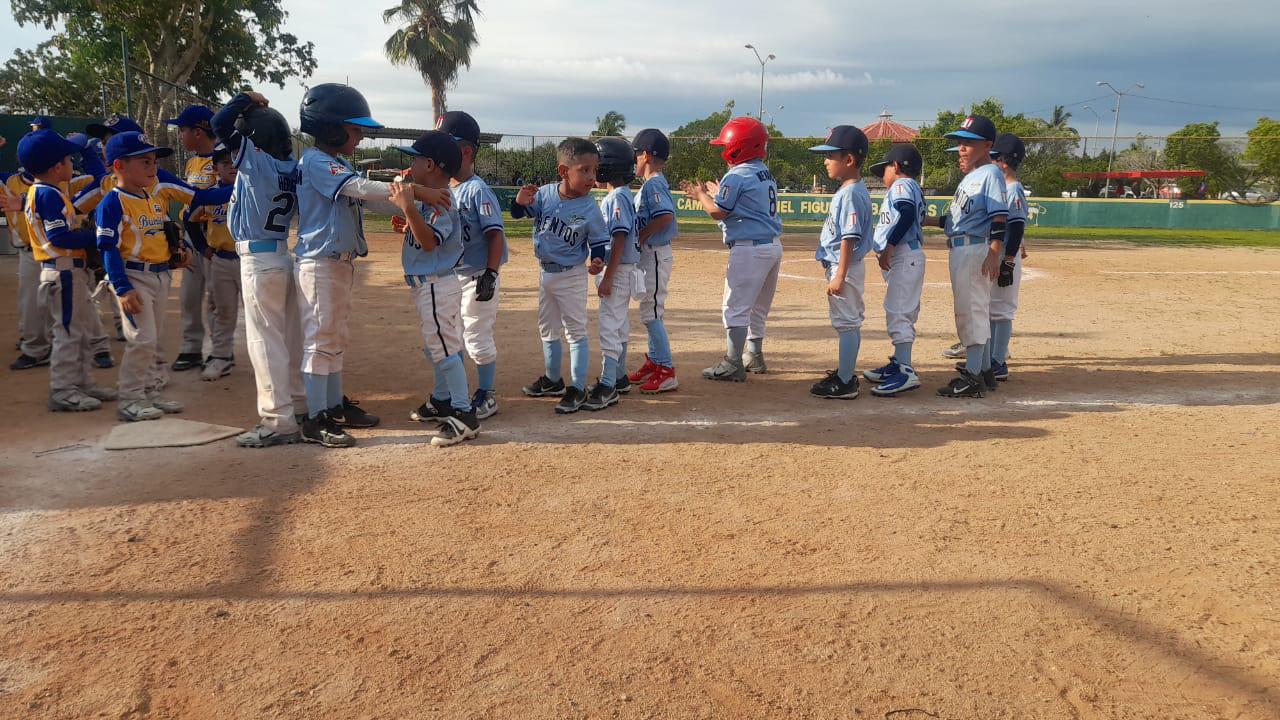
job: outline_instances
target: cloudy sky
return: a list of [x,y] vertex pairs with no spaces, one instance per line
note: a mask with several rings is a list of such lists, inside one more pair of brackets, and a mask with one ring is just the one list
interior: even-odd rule
[[[630,130],[653,126],[669,130],[735,100],[743,112],[757,109],[760,69],[746,42],[778,57],[765,68],[765,111],[787,135],[819,135],[839,123],[867,124],[886,106],[898,120],[915,126],[934,117],[939,108],[954,108],[987,96],[999,96],[1010,110],[1045,116],[1055,104],[1067,105],[1079,130],[1091,135],[1096,121],[1084,104],[1101,114],[1101,134],[1110,135],[1114,95],[1094,83],[1105,79],[1122,90],[1143,82],[1147,98],[1125,97],[1121,110],[1120,135],[1163,134],[1192,121],[1220,120],[1225,134],[1243,134],[1260,115],[1280,116],[1280,16],[1272,0],[1238,0],[1232,3],[1163,1],[1045,3],[1022,0],[981,0],[968,4],[930,0],[897,3],[736,0],[732,3],[652,0],[642,3],[585,3],[567,0],[480,0],[480,46],[450,97],[450,107],[471,111],[487,131],[560,135],[593,129],[594,118],[613,108],[625,114]],[[391,31],[376,13],[333,0],[285,0],[289,30],[315,43],[319,69],[308,83],[346,81],[366,93],[376,118],[390,126],[430,126],[430,96],[413,70],[392,67],[382,56],[381,45]],[[0,10],[0,54],[39,43],[48,33],[38,28],[17,28],[7,10]],[[296,82],[287,88],[261,87],[278,108],[296,108],[303,90]]]

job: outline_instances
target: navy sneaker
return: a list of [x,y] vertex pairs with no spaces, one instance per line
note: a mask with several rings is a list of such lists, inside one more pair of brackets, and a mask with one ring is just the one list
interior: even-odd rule
[[887,364],[877,369],[864,371],[863,377],[869,381],[874,382],[880,382],[892,375],[898,374],[900,366],[895,357],[890,357]]
[[871,390],[872,394],[881,397],[889,397],[921,387],[921,382],[912,367],[900,365],[897,373],[883,378],[882,382]]
[[1007,381],[1009,378],[1009,372],[1007,362],[1002,363],[993,363],[992,370],[994,376],[997,381]]

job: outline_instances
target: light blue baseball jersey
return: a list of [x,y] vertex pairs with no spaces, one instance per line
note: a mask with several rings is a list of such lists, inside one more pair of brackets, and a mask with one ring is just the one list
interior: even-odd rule
[[358,177],[353,167],[344,159],[334,157],[312,146],[304,151],[299,167],[301,177],[297,192],[298,200],[298,242],[294,251],[300,257],[324,257],[334,253],[354,252],[358,257],[368,254],[362,223],[362,203],[357,199],[338,194],[345,185]]
[[777,186],[769,170],[762,160],[755,160],[733,166],[723,177],[715,201],[717,207],[729,215],[719,222],[725,244],[731,247],[740,242],[760,244],[770,242],[782,235],[782,225],[777,210]]
[[535,255],[540,262],[549,262],[569,266],[579,265],[585,262],[593,248],[602,248],[608,246],[609,238],[603,218],[595,200],[589,195],[571,199],[562,198],[559,191],[559,183],[550,183],[539,188],[532,203],[527,209],[533,218],[533,242]]
[[1011,223],[1017,221],[1026,222],[1028,218],[1027,207],[1027,202],[1024,187],[1020,181],[1016,181],[1007,184],[1008,204],[1008,218],[1007,222]]
[[228,222],[233,237],[241,241],[269,240],[288,241],[290,226],[297,212],[297,188],[300,177],[298,162],[292,159],[280,160],[256,148],[249,138],[244,137],[234,161],[237,174],[228,210]]
[[872,210],[871,199],[864,183],[860,181],[843,186],[833,195],[828,216],[821,231],[815,259],[835,265],[839,263],[843,242],[856,242],[851,259],[855,261],[861,260],[870,249],[872,242],[871,222]]
[[877,224],[874,231],[873,247],[877,253],[882,252],[887,248],[890,232],[900,219],[900,212],[896,206],[903,201],[911,203],[916,214],[916,221],[901,239],[899,245],[905,245],[912,242],[923,245],[923,218],[926,211],[926,207],[920,186],[913,178],[898,178],[888,190],[882,203]]
[[[501,207],[493,191],[479,175],[474,175],[467,180],[453,187],[452,194],[462,227],[463,256],[457,270],[461,274],[473,274],[487,268],[489,248],[485,235],[490,229],[505,230]],[[500,264],[504,264],[509,260],[505,243]]]
[[610,191],[599,203],[600,212],[606,224],[606,229],[609,235],[609,253],[612,254],[613,244],[616,240],[615,233],[626,232],[626,238],[619,263],[634,264],[640,261],[640,247],[634,199],[628,187],[619,187]]
[[1008,203],[1003,172],[994,163],[988,163],[967,174],[957,187],[949,210],[950,218],[946,232],[950,237],[962,236],[987,237],[990,231],[992,216],[1008,213]]
[[644,244],[655,247],[670,245],[678,231],[675,215],[675,207],[668,182],[664,175],[660,173],[644,181],[636,199],[637,228],[641,231],[652,221],[666,215],[672,216],[673,221],[660,231],[653,233],[646,240]]
[[411,231],[406,231],[402,251],[402,267],[406,275],[439,275],[453,271],[460,261],[463,254],[462,226],[457,209],[453,208],[443,212],[438,209],[423,203],[416,203],[423,218],[435,234],[437,243],[436,247],[430,251],[424,250]]

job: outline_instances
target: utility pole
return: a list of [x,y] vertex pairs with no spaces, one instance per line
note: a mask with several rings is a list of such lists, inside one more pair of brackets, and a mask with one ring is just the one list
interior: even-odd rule
[[765,65],[777,57],[773,54],[769,54],[766,58],[762,58],[759,52],[753,44],[747,43],[744,48],[752,50],[761,67],[761,72],[758,119],[763,123],[764,108],[763,97],[765,73]]
[[[1118,131],[1118,126],[1120,114],[1120,105],[1121,99],[1124,95],[1131,94],[1134,88],[1141,89],[1145,89],[1144,85],[1140,83],[1135,83],[1134,86],[1123,92],[1118,90],[1108,82],[1102,81],[1097,81],[1096,85],[1101,86],[1105,86],[1113,92],[1116,96],[1116,105],[1114,110],[1115,116],[1111,148],[1111,152],[1108,161],[1108,170],[1107,187],[1111,187],[1110,183],[1111,179],[1109,176],[1111,172],[1116,153],[1116,143]],[[1111,196],[1114,192],[1109,192],[1107,196]]]

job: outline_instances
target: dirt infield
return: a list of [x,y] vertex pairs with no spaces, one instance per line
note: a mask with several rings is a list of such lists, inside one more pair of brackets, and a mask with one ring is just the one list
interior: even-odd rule
[[[710,235],[680,238],[668,320],[683,388],[655,399],[633,395],[605,413],[555,417],[551,402],[521,398],[518,387],[540,373],[534,265],[527,239],[516,241],[500,300],[499,411],[476,442],[440,451],[407,415],[431,386],[411,299],[399,276],[396,238],[380,235],[359,273],[346,388],[385,421],[345,452],[298,446],[249,452],[228,441],[191,449],[106,452],[97,445],[115,423],[110,411],[58,417],[45,411],[46,372],[1,372],[9,415],[0,455],[0,718],[894,718],[1272,718],[1280,716],[1280,322],[1280,250],[1070,246],[1033,239],[1008,382],[986,400],[951,401],[932,394],[951,374],[940,352],[954,337],[944,249],[931,248],[917,361],[926,388],[898,399],[814,400],[806,388],[836,361],[811,237],[791,236],[766,348],[772,372],[740,386],[709,383],[697,375],[722,352],[719,305],[725,251]],[[247,427],[254,421],[251,371],[240,340],[237,369],[225,380],[203,384],[192,372],[173,377],[172,396],[187,402],[186,418]],[[878,274],[870,274],[860,370],[888,356]],[[0,294],[13,297],[15,260],[0,258]],[[640,361],[644,329],[633,321],[632,367]],[[176,350],[177,304],[171,301],[167,337]],[[0,327],[14,328],[13,308],[5,302]]]

